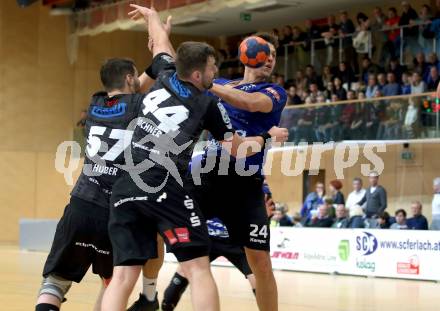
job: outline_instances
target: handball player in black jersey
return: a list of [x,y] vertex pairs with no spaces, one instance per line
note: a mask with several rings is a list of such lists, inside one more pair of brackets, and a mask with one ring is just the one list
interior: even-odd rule
[[[173,63],[173,50],[157,12],[137,5],[130,5],[135,8],[130,14],[135,18],[142,15],[148,21],[149,35],[152,40],[153,52],[152,77],[157,79],[149,93],[145,96],[133,134],[130,152],[125,154],[126,170],[116,182],[113,188],[110,210],[109,232],[113,250],[114,271],[112,281],[104,294],[103,303],[103,311],[124,310],[129,296],[145,262],[157,254],[149,247],[156,242],[156,230],[163,238],[167,247],[177,258],[190,284],[194,310],[206,311],[219,309],[218,293],[210,270],[209,259],[209,240],[205,221],[198,206],[184,186],[185,181],[181,176],[186,176],[193,149],[203,129],[209,130],[213,136],[236,156],[241,143],[250,143],[259,145],[259,149],[263,148],[266,140],[272,136],[286,140],[287,130],[274,127],[258,136],[242,138],[233,131],[226,113],[213,98],[205,95],[204,91],[210,88],[217,70],[214,49],[205,43],[191,42],[182,43],[177,52],[174,70],[162,65],[164,60]],[[254,154],[249,148],[245,148],[244,156]]]

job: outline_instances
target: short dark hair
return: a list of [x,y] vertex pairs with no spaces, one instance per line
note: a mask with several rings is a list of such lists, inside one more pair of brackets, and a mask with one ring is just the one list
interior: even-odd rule
[[361,185],[363,183],[361,178],[357,177],[355,177],[354,179],[353,177],[353,182],[357,182],[356,181],[360,183]]
[[125,84],[125,78],[127,74],[135,75],[135,64],[132,60],[123,58],[111,58],[106,61],[102,66],[100,70],[100,75],[101,81],[106,90],[109,91],[117,89],[122,89]]
[[395,216],[396,216],[401,213],[403,214],[406,219],[407,214],[405,210],[403,209],[399,209],[395,212]]
[[263,39],[274,46],[276,49],[278,46],[278,38],[275,36],[269,33],[265,32],[259,32],[255,34],[254,35],[259,37]]
[[176,69],[177,73],[180,78],[188,78],[193,72],[197,70],[204,71],[206,67],[207,63],[209,57],[216,57],[216,53],[213,47],[207,43],[199,42],[195,42],[190,41],[184,42],[178,47],[176,54]]

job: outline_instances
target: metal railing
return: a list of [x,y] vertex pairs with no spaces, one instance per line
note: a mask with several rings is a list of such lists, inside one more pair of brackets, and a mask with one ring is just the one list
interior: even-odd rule
[[422,93],[424,94],[383,97],[359,100],[351,100],[326,103],[305,104],[286,107],[282,115],[280,126],[289,128],[289,141],[297,144],[303,141],[308,143],[350,140],[387,140],[433,138],[440,138],[440,104],[435,96],[431,93]]
[[[399,38],[400,38],[399,53],[400,64],[403,65],[404,63],[405,38],[404,33],[404,29],[407,28],[418,27],[424,25],[428,25],[428,23],[416,23],[418,24],[393,27],[387,27],[380,30],[373,31],[371,30],[366,30],[368,33],[368,55],[371,60],[373,53],[373,41],[372,37],[373,33],[386,33],[395,30],[399,30],[400,33]],[[328,39],[324,38],[319,38],[306,41],[298,42],[295,44],[287,44],[283,45],[284,51],[284,68],[283,72],[285,77],[290,77],[289,66],[289,57],[291,56],[289,52],[289,48],[297,46],[299,42],[299,44],[310,45],[310,64],[315,66],[316,62],[316,47],[317,43],[324,42]],[[338,61],[341,62],[344,58],[344,54],[343,39],[348,38],[352,38],[357,35],[359,31],[351,34],[332,36],[331,38],[333,41],[338,40]],[[431,39],[432,41],[432,51],[435,52],[437,51],[437,41],[435,37]]]

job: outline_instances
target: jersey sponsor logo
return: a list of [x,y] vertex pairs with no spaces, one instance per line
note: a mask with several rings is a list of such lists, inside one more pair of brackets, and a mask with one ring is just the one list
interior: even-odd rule
[[217,218],[212,218],[214,219],[207,220],[208,234],[215,237],[222,238],[229,238],[229,236],[227,228],[221,221],[221,220]]
[[191,242],[191,240],[189,234],[189,230],[185,227],[180,227],[182,228],[169,229],[165,231],[164,232],[165,237],[166,237],[170,245],[173,245],[179,242],[180,243],[187,243]]
[[267,87],[269,88],[264,89],[273,96],[274,96],[274,98],[278,101],[279,101],[281,97],[279,93],[272,87]]
[[180,96],[184,98],[187,98],[191,96],[191,91],[184,85],[178,80],[177,75],[175,72],[169,79],[169,82],[174,91]]
[[228,129],[232,129],[232,125],[228,114],[226,110],[223,105],[219,102],[218,101],[217,105],[219,109],[222,116],[224,122]]
[[114,207],[117,207],[127,202],[138,201],[147,201],[148,199],[148,197],[146,196],[142,197],[131,197],[123,199],[120,200],[114,203]]
[[101,254],[108,255],[110,254],[110,251],[102,250],[97,247],[93,244],[92,243],[76,242],[75,245],[78,246],[87,248],[91,248],[95,250],[97,252]]
[[127,108],[127,104],[125,103],[119,103],[111,107],[105,107],[95,106],[92,108],[91,115],[98,118],[111,118],[123,116],[126,112]]
[[174,59],[169,55],[165,54],[162,54],[161,57],[162,60],[170,64],[174,63]]
[[181,228],[175,228],[175,230],[174,230],[176,234],[177,238],[180,243],[187,243],[191,242],[189,235],[189,232],[187,228],[183,227]]
[[172,230],[173,229],[169,229],[164,232],[165,237],[167,238],[170,245],[173,245],[178,242],[178,241]]
[[256,88],[256,85],[254,84],[245,84],[247,85],[243,85],[239,87],[240,90],[245,91],[247,92]]

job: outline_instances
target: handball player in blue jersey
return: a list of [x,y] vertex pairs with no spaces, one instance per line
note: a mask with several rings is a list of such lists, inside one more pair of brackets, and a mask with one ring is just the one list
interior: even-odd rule
[[[201,185],[195,185],[194,192],[206,218],[218,217],[222,220],[228,229],[230,238],[234,244],[244,247],[248,262],[256,279],[256,294],[259,311],[278,311],[277,287],[272,269],[269,250],[270,246],[270,235],[269,222],[265,207],[263,188],[263,178],[264,150],[246,159],[237,160],[231,156],[225,172],[225,160],[221,145],[216,140],[211,139],[205,151],[205,165],[214,159],[216,164],[214,169],[201,175]],[[216,79],[210,92],[219,98],[219,102],[225,107],[235,131],[244,136],[255,136],[279,124],[282,111],[286,105],[287,95],[282,86],[268,82],[276,63],[276,47],[277,41],[275,37],[266,33],[255,34],[266,40],[270,47],[270,55],[264,65],[259,68],[245,67],[244,78],[236,80]]]

